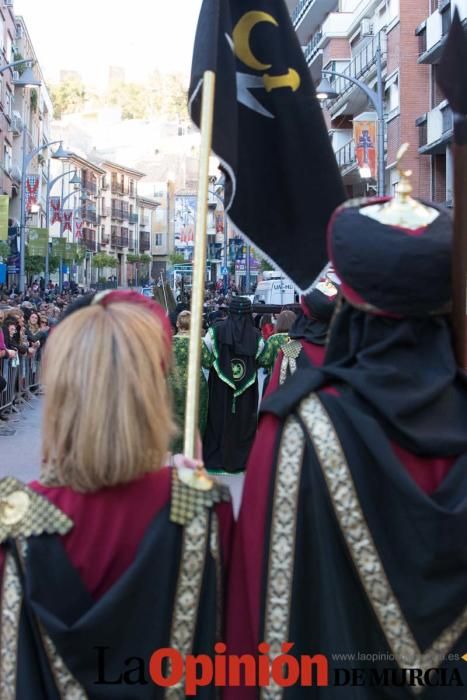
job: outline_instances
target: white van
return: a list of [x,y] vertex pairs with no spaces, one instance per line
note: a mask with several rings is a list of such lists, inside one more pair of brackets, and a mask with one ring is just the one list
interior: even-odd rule
[[278,305],[282,306],[294,303],[296,291],[292,281],[288,278],[275,271],[268,271],[263,273],[264,280],[258,283],[255,293],[253,303],[257,304]]

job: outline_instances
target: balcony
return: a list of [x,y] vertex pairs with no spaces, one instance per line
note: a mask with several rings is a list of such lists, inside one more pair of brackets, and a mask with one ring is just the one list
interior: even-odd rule
[[291,14],[293,26],[297,33],[300,42],[303,43],[310,37],[316,27],[322,23],[328,13],[334,10],[336,6],[336,0],[299,0]]
[[143,253],[149,250],[150,250],[150,234],[145,232],[140,232],[140,236],[139,247],[140,253]]
[[137,224],[138,222],[138,218],[139,218],[137,213],[130,213],[129,216],[129,223],[132,224]]
[[415,32],[420,37],[426,36],[420,39],[420,54],[418,60],[419,63],[428,64],[434,64],[438,63],[451,25],[452,16],[456,5],[462,22],[467,32],[467,4],[464,2],[452,2],[440,0],[439,6]]
[[355,143],[353,139],[340,148],[335,152],[336,159],[339,166],[342,170],[347,170],[349,166],[353,167],[356,163],[355,147]]
[[[353,57],[345,68],[339,68],[338,72],[344,76],[348,76],[354,79],[365,81],[372,73],[376,71],[376,65],[375,58],[377,49],[380,45],[383,56],[386,52],[386,33],[380,32],[371,39],[364,47],[364,48]],[[358,88],[348,80],[340,77],[336,77],[328,76],[332,86],[339,95],[339,97],[333,105],[331,111],[333,111],[341,106],[343,100],[348,98],[350,92]]]
[[124,236],[112,234],[111,237],[111,245],[114,247],[121,248],[128,247],[129,241],[129,240],[128,236]]
[[96,252],[97,247],[94,232],[84,229],[83,231],[83,235],[79,242],[81,247],[86,249],[88,251],[92,252]]
[[82,219],[90,223],[96,224],[98,219],[96,209],[94,208],[90,209],[88,208],[82,210]]
[[419,153],[431,155],[439,153],[444,153],[446,150],[446,145],[451,142],[453,134],[453,114],[446,101],[444,101],[439,105],[430,111],[423,117],[417,120],[417,124],[422,131],[420,135],[420,144],[424,139],[426,143],[420,146]]
[[318,53],[321,43],[323,36],[323,32],[319,29],[312,38],[304,48],[304,54],[306,62],[310,66],[314,58]]
[[110,236],[106,235],[102,235],[104,236],[101,236],[100,245],[100,249],[106,248],[110,243]]
[[85,190],[86,191],[90,194],[95,196],[96,195],[98,190],[97,183],[96,181],[89,180],[83,179],[81,185],[81,189]]
[[121,221],[125,221],[129,219],[129,212],[120,208],[112,207],[111,212],[111,218],[117,220]]
[[140,216],[139,221],[141,229],[142,228],[149,228],[150,226],[151,220],[150,216],[146,215],[142,215],[144,216]]

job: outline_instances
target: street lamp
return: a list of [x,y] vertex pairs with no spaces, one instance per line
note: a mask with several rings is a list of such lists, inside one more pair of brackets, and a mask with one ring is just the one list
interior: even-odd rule
[[[56,151],[52,153],[51,158],[65,160],[69,158],[71,154],[63,149],[62,141],[58,140],[49,142],[34,149],[28,155],[26,151],[28,130],[25,124],[23,127],[23,141],[22,145],[23,151],[21,185],[21,193],[20,234],[20,268],[19,287],[20,293],[24,293],[25,289],[25,246],[26,224],[26,192],[27,172],[30,164],[35,157],[42,151],[56,144],[60,144]],[[48,201],[46,201],[47,209],[48,212]]]
[[384,151],[385,141],[384,96],[384,89],[382,75],[382,53],[380,39],[380,35],[378,35],[378,45],[375,54],[375,62],[377,74],[377,88],[375,93],[362,81],[345,74],[336,71],[326,70],[322,71],[322,78],[316,90],[317,98],[322,101],[335,99],[340,96],[332,87],[329,81],[325,76],[334,76],[348,81],[360,88],[366,95],[368,99],[374,107],[377,114],[378,126],[378,196],[384,196],[385,192],[385,155]]

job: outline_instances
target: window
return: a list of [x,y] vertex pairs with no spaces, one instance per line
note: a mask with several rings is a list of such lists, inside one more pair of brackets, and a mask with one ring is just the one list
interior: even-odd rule
[[10,172],[12,168],[12,149],[10,145],[5,142],[4,145],[4,149],[3,160],[4,168],[7,173],[11,173]]
[[155,234],[155,246],[157,247],[161,247],[163,244],[163,234],[159,233],[157,234]]
[[7,89],[5,95],[5,114],[10,121],[12,117],[13,105],[13,96],[9,89]]

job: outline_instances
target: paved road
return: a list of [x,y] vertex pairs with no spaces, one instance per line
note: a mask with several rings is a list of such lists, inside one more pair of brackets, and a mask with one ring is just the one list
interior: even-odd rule
[[[40,430],[42,401],[38,398],[31,398],[31,408],[25,406],[20,414],[14,415],[8,422],[0,421],[0,478],[9,475],[14,476],[23,481],[27,482],[38,477],[40,465]],[[11,429],[16,431],[14,436],[5,436],[1,434],[5,429]]]

